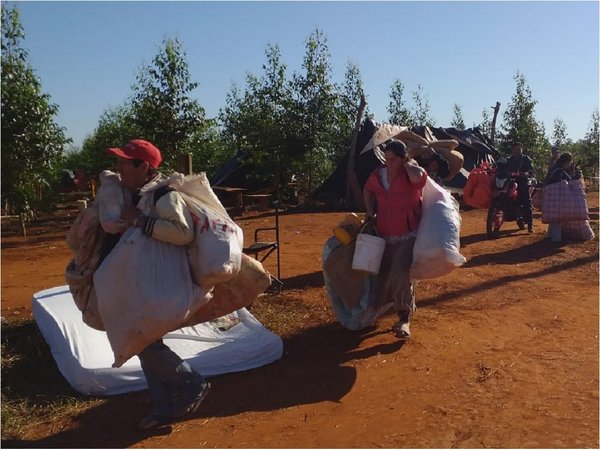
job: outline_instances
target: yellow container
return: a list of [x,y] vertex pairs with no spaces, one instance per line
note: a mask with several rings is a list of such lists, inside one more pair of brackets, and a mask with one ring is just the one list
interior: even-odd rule
[[337,226],[333,228],[333,234],[342,244],[346,245],[354,241],[363,223],[361,219],[354,213],[349,213]]

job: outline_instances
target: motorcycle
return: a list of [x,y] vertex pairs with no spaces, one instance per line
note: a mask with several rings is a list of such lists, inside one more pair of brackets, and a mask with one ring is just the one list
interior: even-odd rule
[[491,169],[492,187],[492,201],[487,213],[486,228],[488,238],[499,238],[500,230],[505,221],[516,221],[518,228],[521,230],[525,229],[526,224],[523,218],[520,204],[518,200],[518,182],[521,178],[526,180],[526,184],[532,196],[535,189],[536,182],[530,173],[517,172],[509,173],[500,160],[496,167]]

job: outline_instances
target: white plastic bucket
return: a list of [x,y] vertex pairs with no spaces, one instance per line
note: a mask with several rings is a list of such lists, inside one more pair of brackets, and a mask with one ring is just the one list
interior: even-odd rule
[[352,264],[352,269],[369,273],[375,275],[379,272],[379,270],[386,243],[384,239],[376,236],[361,233],[357,236],[355,249]]

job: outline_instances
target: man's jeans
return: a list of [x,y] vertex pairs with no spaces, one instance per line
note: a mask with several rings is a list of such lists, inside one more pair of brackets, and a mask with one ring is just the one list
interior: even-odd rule
[[193,370],[189,364],[182,359],[159,339],[144,349],[138,356],[141,362],[141,366],[147,381],[152,407],[152,415],[164,417],[172,417],[175,411],[181,408],[182,404],[192,401],[204,379],[199,373]]

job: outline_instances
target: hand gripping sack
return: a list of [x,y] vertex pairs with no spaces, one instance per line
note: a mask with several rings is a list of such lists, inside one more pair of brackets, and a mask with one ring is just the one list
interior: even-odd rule
[[587,202],[584,187],[580,180],[562,181],[545,186],[542,201],[542,223],[558,223],[572,221],[582,221],[589,220]]
[[423,189],[422,208],[422,213],[413,250],[413,259],[410,271],[410,277],[414,280],[433,278],[445,275],[462,264],[467,260],[459,253],[460,245],[460,230],[461,220],[458,204],[452,196],[428,177]]
[[204,172],[196,175],[183,176],[182,174],[175,174],[167,180],[168,184],[179,192],[191,212],[195,226],[194,241],[187,247],[187,251],[192,277],[195,283],[206,287],[225,282],[233,278],[239,273],[241,264],[243,244],[243,231],[229,216],[219,200],[211,188]]
[[187,318],[208,301],[211,295],[192,282],[185,247],[170,244],[145,236],[140,229],[132,227],[128,229],[94,274],[93,278],[98,300],[98,306],[115,359],[113,367],[119,367],[130,358],[139,353],[150,344],[171,331],[180,328]]

